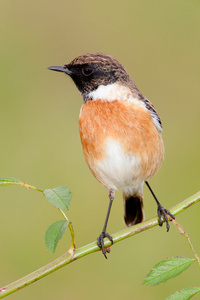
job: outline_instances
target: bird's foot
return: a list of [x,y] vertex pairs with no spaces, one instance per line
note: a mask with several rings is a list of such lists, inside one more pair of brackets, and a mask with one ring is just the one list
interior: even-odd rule
[[107,237],[111,242],[113,245],[113,240],[111,236],[107,233],[106,232],[102,232],[98,238],[97,239],[97,243],[100,249],[101,247],[102,251],[102,252],[106,259],[107,259],[107,258],[106,254],[109,253],[110,253],[110,249],[105,247],[104,246],[104,238]]
[[168,216],[173,219],[175,219],[174,215],[170,213],[170,211],[166,209],[159,203],[158,205],[157,214],[158,214],[159,226],[162,226],[163,224],[162,216],[163,216],[165,221],[166,221],[167,232],[168,232],[170,227],[169,224],[169,220]]

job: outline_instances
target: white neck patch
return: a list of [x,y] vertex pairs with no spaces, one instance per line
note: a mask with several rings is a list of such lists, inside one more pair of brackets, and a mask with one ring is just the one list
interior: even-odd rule
[[93,100],[97,100],[100,99],[103,101],[109,101],[122,100],[134,103],[136,103],[144,107],[145,107],[145,104],[141,101],[138,99],[133,97],[131,92],[129,88],[118,83],[111,83],[113,84],[104,85],[100,85],[96,90],[92,91],[87,96]]

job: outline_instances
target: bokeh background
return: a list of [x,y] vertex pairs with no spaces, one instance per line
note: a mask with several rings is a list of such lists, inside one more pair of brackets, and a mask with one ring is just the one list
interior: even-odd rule
[[[104,221],[108,203],[107,190],[93,178],[86,164],[82,153],[78,130],[78,117],[82,100],[72,81],[65,75],[48,71],[47,66],[67,63],[78,55],[88,52],[97,51],[104,52],[112,55],[121,61],[145,96],[149,98],[155,106],[163,123],[163,136],[166,150],[165,157],[161,170],[151,181],[152,186],[163,205],[169,208],[198,191],[200,187],[200,39],[200,1],[173,0],[163,1],[135,0],[103,1],[59,0],[55,1],[39,0],[32,1],[18,0],[0,0],[0,77],[0,129],[0,164],[2,177],[14,177],[41,188],[53,188],[63,184],[70,186],[73,196],[68,216],[74,226],[77,248],[95,240],[100,233]],[[165,227],[158,227],[117,244],[112,248],[108,260],[104,259],[100,252],[85,257],[18,292],[9,296],[12,299],[124,299],[157,300],[164,299],[179,289],[192,286],[199,286],[200,278],[197,264],[193,264],[186,272],[176,278],[156,287],[143,286],[143,279],[156,262],[172,256],[193,256],[186,239],[180,235],[177,229],[172,226],[170,232],[166,233]],[[0,286],[3,286],[35,270],[63,254],[71,246],[68,233],[53,256],[45,249],[44,234],[49,224],[61,218],[58,212],[40,193],[17,186],[1,187],[0,194],[0,234],[1,238],[0,257]],[[198,204],[177,216],[177,221],[181,223],[190,236],[196,250],[200,255],[200,209]],[[121,192],[117,192],[108,227],[110,235],[124,228]],[[144,187],[146,219],[156,215],[156,206],[150,192]]]

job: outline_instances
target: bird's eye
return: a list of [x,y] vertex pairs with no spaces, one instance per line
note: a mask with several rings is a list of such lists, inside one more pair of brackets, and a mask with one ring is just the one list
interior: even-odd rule
[[84,76],[89,76],[93,73],[93,69],[90,67],[83,67],[82,72]]

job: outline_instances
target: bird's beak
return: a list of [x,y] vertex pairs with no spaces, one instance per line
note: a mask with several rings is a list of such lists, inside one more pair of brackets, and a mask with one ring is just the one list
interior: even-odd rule
[[54,66],[48,67],[49,70],[58,71],[59,72],[63,72],[67,74],[67,75],[71,75],[72,72],[70,71],[66,65],[61,65],[63,66]]

